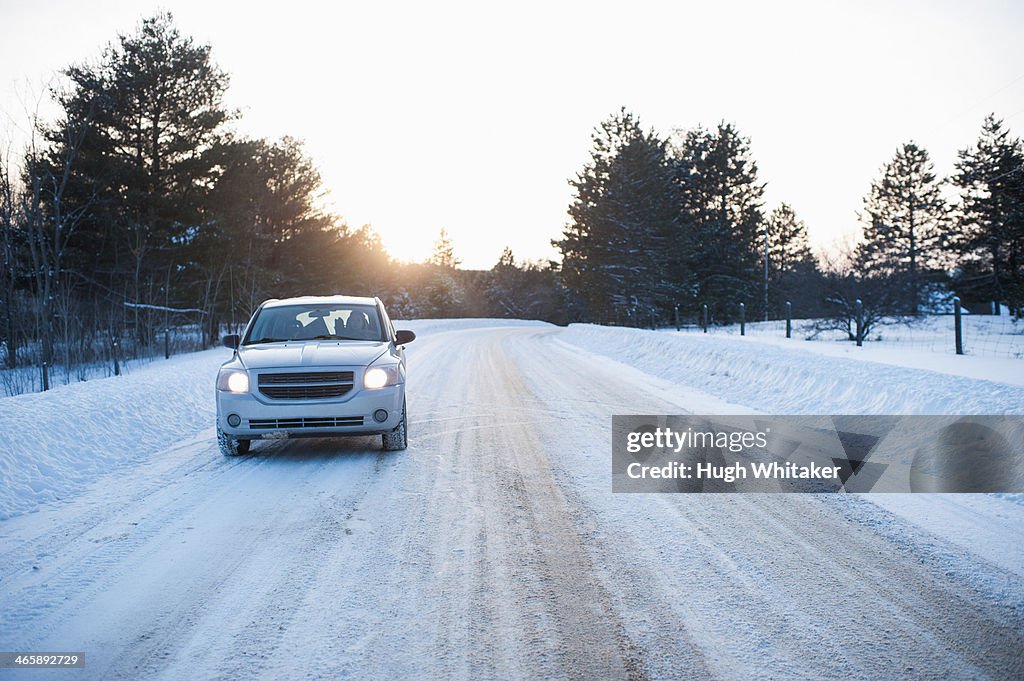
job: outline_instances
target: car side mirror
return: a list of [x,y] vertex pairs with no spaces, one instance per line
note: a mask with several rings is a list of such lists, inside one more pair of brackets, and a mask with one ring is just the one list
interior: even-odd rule
[[222,344],[228,348],[237,350],[240,344],[240,335],[236,334],[231,334],[229,335],[225,335],[222,339]]
[[415,340],[416,336],[415,333],[409,330],[399,330],[395,332],[395,343],[398,345],[404,345],[410,343]]

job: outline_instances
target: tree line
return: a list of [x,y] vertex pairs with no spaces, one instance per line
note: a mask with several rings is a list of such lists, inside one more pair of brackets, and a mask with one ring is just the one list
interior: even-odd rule
[[370,227],[355,229],[322,208],[324,189],[319,173],[296,138],[272,140],[247,137],[234,130],[239,115],[223,103],[230,78],[212,61],[211,48],[181,34],[169,13],[161,13],[142,21],[134,32],[117,37],[95,61],[72,65],[63,71],[61,85],[50,90],[59,114],[54,121],[31,120],[33,135],[22,155],[0,159],[0,344],[6,367],[42,362],[69,365],[107,358],[117,342],[125,356],[158,352],[163,329],[191,324],[196,348],[213,344],[225,325],[240,325],[263,299],[303,294],[381,295],[396,318],[463,315],[533,316],[563,322],[563,288],[549,265],[517,263],[508,251],[491,273],[458,271],[449,238],[442,232],[432,260],[414,265],[393,262]]
[[159,352],[166,328],[189,328],[196,348],[213,345],[224,328],[241,325],[261,300],[295,294],[380,295],[396,318],[463,316],[526,317],[561,323],[580,321],[626,324],[669,323],[676,314],[693,317],[707,304],[712,321],[731,322],[744,302],[749,318],[777,316],[788,299],[802,316],[848,316],[858,296],[884,314],[923,311],[944,293],[953,292],[979,311],[1007,306],[1020,315],[1024,300],[1024,147],[993,115],[986,120],[976,145],[961,151],[953,178],[937,178],[926,150],[908,141],[870,185],[861,214],[865,239],[844,258],[822,263],[810,254],[806,225],[787,203],[767,211],[749,141],[730,123],[659,135],[623,109],[595,128],[590,161],[570,183],[574,194],[564,232],[555,242],[562,262],[519,262],[508,248],[489,271],[462,270],[450,239],[442,229],[430,260],[411,264],[392,260],[370,227],[353,228],[324,207],[321,175],[297,139],[254,139],[236,131],[240,115],[224,104],[230,77],[213,61],[210,48],[179,32],[170,13],[159,13],[113,41],[95,60],[68,66],[51,94],[59,114],[52,120],[31,120],[32,137],[24,150],[0,157],[0,352],[7,367],[41,363],[70,365],[108,359],[118,344],[124,357]]
[[685,316],[701,315],[706,304],[713,320],[730,321],[737,317],[741,302],[750,315],[780,317],[784,301],[792,301],[804,317],[831,317],[848,329],[856,299],[862,299],[872,315],[914,315],[941,305],[948,307],[952,292],[977,313],[1009,307],[1018,317],[1024,314],[1024,145],[993,114],[986,118],[976,144],[959,152],[953,177],[938,178],[927,151],[912,141],[902,145],[868,189],[860,215],[864,238],[848,252],[818,262],[808,247],[806,225],[785,202],[767,213],[750,143],[733,124],[723,122],[712,131],[701,127],[664,136],[643,128],[636,116],[624,109],[602,122],[594,131],[591,159],[571,183],[575,191],[563,237],[552,243],[561,251],[563,284],[584,302],[586,316],[610,323],[643,323],[650,318],[668,320],[679,311]]

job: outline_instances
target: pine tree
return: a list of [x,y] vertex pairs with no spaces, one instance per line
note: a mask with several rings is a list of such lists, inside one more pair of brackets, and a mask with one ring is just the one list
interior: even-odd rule
[[1001,121],[991,114],[985,120],[976,146],[960,151],[953,180],[960,191],[956,229],[953,244],[961,254],[959,285],[969,295],[975,292],[993,302],[996,312],[1002,302],[1018,309],[1024,307],[1024,144],[1021,139],[1012,137]]
[[442,228],[434,245],[433,252],[427,264],[429,276],[423,290],[425,314],[434,317],[449,317],[457,315],[463,307],[465,292],[456,273],[456,269],[462,261],[455,256],[453,244],[446,229]]
[[497,262],[490,272],[486,293],[486,297],[491,314],[498,317],[506,317],[521,318],[527,306],[524,297],[527,293],[524,289],[523,284],[522,270],[516,265],[515,258],[510,248],[506,246]]
[[430,262],[439,267],[449,269],[454,269],[463,262],[454,255],[454,247],[446,229],[442,228],[439,233],[438,240],[435,242]]
[[767,220],[767,226],[769,269],[770,276],[774,278],[790,273],[809,264],[813,266],[814,260],[809,247],[806,223],[798,218],[792,207],[785,203],[782,203],[770,213]]
[[686,132],[673,150],[676,179],[681,193],[680,221],[682,229],[681,241],[687,246],[693,305],[707,304],[717,320],[736,316],[738,303],[757,300],[761,275],[763,228],[762,198],[764,185],[757,180],[757,167],[751,156],[749,139],[742,137],[732,124],[721,123],[713,133],[700,127]]
[[297,140],[285,138],[275,144],[264,140],[232,140],[216,145],[209,156],[220,170],[205,199],[198,229],[185,242],[189,272],[195,267],[195,280],[207,285],[213,280],[223,281],[243,310],[250,311],[268,297],[285,295],[290,291],[335,291],[344,286],[353,254],[343,252],[330,258],[324,257],[346,233],[335,217],[323,213],[317,203],[323,191],[321,177]]
[[657,311],[668,312],[677,294],[669,270],[670,248],[678,226],[678,201],[671,168],[667,161],[666,143],[652,132],[644,132],[637,117],[623,109],[595,128],[590,161],[570,184],[577,194],[569,209],[570,220],[561,239],[553,242],[563,255],[562,271],[564,284],[586,302],[592,315],[598,319],[645,322]]
[[[168,12],[144,19],[135,33],[122,36],[108,48],[96,65],[77,65],[65,70],[71,87],[58,98],[67,119],[80,118],[85,111],[94,111],[91,129],[78,150],[75,173],[66,198],[69,208],[85,211],[79,243],[84,261],[81,270],[97,277],[105,275],[107,290],[124,290],[125,296],[139,302],[152,297],[168,278],[182,247],[198,229],[204,198],[215,179],[216,167],[210,152],[221,138],[223,124],[230,116],[222,101],[228,78],[211,60],[210,48],[180,34]],[[58,126],[49,137],[54,160],[66,156],[67,143]],[[149,325],[136,320],[135,326],[143,338]]]
[[883,167],[881,178],[873,182],[864,202],[864,212],[859,216],[864,223],[864,240],[857,251],[858,267],[864,276],[888,279],[891,285],[905,285],[904,306],[914,313],[920,309],[924,270],[937,266],[941,252],[941,240],[948,209],[941,193],[941,184],[936,176],[928,152],[911,141],[900,147],[892,160]]
[[796,297],[807,307],[806,286],[816,273],[816,263],[809,246],[806,223],[798,218],[793,208],[786,203],[782,203],[769,214],[766,223],[765,236],[767,240],[767,250],[762,245],[762,253],[767,252],[767,268],[762,261],[762,267],[767,274],[766,284],[769,310],[778,310],[783,303]]

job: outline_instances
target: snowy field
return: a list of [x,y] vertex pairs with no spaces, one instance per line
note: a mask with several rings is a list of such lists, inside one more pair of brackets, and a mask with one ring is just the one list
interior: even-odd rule
[[[765,338],[486,320],[424,320],[399,324],[420,334],[409,350],[410,449],[384,454],[377,438],[257,442],[251,456],[225,460],[217,451],[212,425],[214,374],[231,351],[218,349],[156,361],[123,375],[0,400],[0,650],[85,650],[88,667],[77,678],[771,678],[1024,678],[1024,505],[992,495],[611,495],[609,475],[610,416],[617,413],[916,414],[1024,413],[1024,359],[972,356],[935,359],[933,351]],[[36,670],[22,678],[58,676]]]
[[[924,316],[914,319],[887,318],[870,332],[864,345],[858,352],[865,349],[885,355],[890,353],[912,355],[920,362],[930,356],[935,364],[941,364],[943,355],[955,357],[955,320],[952,314]],[[995,358],[1024,359],[1024,320],[1015,320],[1005,308],[1000,316],[963,314],[962,319],[962,339],[965,355],[974,358]],[[795,340],[808,341],[807,349],[830,354],[837,347],[853,346],[845,332],[834,330],[816,331],[819,320],[794,319],[792,323],[792,339],[785,339],[785,320],[755,321],[746,324],[745,335],[764,341],[791,342]],[[709,335],[740,336],[740,325],[709,326]],[[687,326],[684,332],[691,334],[703,333],[699,326]]]

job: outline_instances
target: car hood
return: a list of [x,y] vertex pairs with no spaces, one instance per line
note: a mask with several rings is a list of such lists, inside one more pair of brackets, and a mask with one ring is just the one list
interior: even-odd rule
[[387,351],[389,343],[376,341],[301,341],[248,346],[239,347],[239,357],[247,369],[312,367],[323,366],[367,366]]

